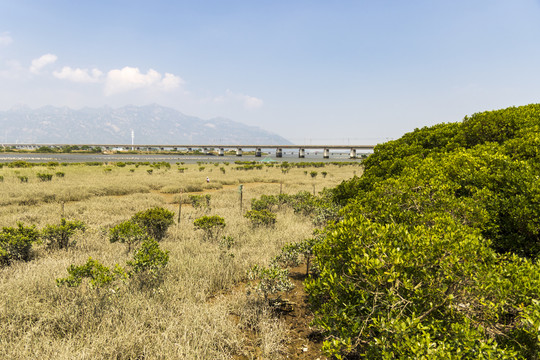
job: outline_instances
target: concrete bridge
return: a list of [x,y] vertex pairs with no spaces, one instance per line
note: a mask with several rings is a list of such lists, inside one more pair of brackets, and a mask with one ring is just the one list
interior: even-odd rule
[[253,150],[256,157],[261,157],[263,150],[274,150],[277,158],[283,157],[283,151],[289,149],[298,149],[298,154],[299,158],[304,158],[307,150],[321,150],[324,158],[330,158],[330,150],[348,150],[350,158],[357,158],[357,150],[363,150],[370,151],[374,149],[375,145],[248,145],[222,145],[208,144],[186,145],[170,145],[148,144],[143,145],[115,144],[2,144],[2,146],[23,149],[34,150],[40,147],[61,148],[71,146],[94,148],[99,148],[107,150],[130,151],[128,150],[145,151],[177,151],[181,150],[192,151],[195,149],[201,149],[205,152],[213,151],[217,151],[217,155],[224,156],[225,151],[235,151],[237,156],[242,156],[244,150]]

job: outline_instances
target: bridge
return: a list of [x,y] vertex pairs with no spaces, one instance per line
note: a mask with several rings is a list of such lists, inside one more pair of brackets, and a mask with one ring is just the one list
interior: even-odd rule
[[376,145],[248,145],[227,145],[205,144],[193,144],[187,145],[183,144],[173,145],[147,144],[144,145],[134,144],[48,144],[44,143],[40,144],[19,144],[2,144],[3,147],[10,147],[20,149],[34,150],[40,147],[61,148],[71,146],[94,148],[100,148],[105,150],[130,151],[177,151],[185,149],[187,151],[193,151],[193,149],[201,149],[206,152],[217,150],[217,156],[224,156],[225,151],[235,151],[237,156],[242,156],[244,149],[253,150],[256,157],[261,157],[263,150],[274,150],[277,158],[283,157],[283,151],[289,149],[298,149],[298,154],[299,158],[304,158],[307,150],[321,150],[324,158],[330,158],[330,150],[349,150],[349,158],[356,158],[358,150],[372,151]]

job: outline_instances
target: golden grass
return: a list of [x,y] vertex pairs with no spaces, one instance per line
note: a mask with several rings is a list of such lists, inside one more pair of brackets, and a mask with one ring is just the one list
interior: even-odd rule
[[[148,166],[107,167],[71,166],[53,168],[0,169],[4,180],[1,184],[0,226],[14,226],[18,221],[41,228],[47,224],[58,223],[62,215],[71,220],[77,219],[85,222],[89,229],[77,238],[76,246],[65,251],[50,251],[37,246],[34,261],[17,263],[0,270],[0,359],[209,359],[254,358],[275,359],[286,355],[287,328],[263,304],[246,295],[239,285],[246,281],[246,272],[254,264],[267,264],[285,243],[303,240],[312,234],[313,226],[310,219],[297,215],[285,208],[278,213],[276,227],[272,229],[253,229],[240,212],[238,185],[243,184],[243,210],[248,211],[250,200],[263,194],[274,195],[282,191],[290,194],[333,186],[361,171],[361,167],[329,165],[321,169],[292,169],[286,175],[277,167],[246,171],[234,170],[231,163],[223,174],[217,167],[206,165],[204,171],[199,171],[199,165],[182,165],[184,172],[179,172],[174,166],[170,169],[153,169],[151,176],[147,172]],[[69,288],[56,286],[55,279],[67,275],[66,268],[71,264],[83,264],[90,256],[106,265],[123,264],[129,259],[122,244],[111,244],[106,236],[108,228],[131,217],[134,213],[155,206],[162,206],[178,214],[178,203],[183,201],[180,223],[172,226],[160,246],[170,252],[170,259],[162,285],[153,290],[143,290],[128,284],[120,284],[114,289]],[[206,242],[193,226],[193,221],[204,214],[221,215],[227,224],[223,234],[234,237],[235,244],[227,251],[216,242]],[[184,200],[192,191],[211,195],[211,207],[208,212],[188,206]],[[49,182],[39,182],[36,173],[64,171],[64,178],[55,177]],[[327,178],[306,176],[304,170],[327,171]],[[17,176],[29,177],[28,183],[21,183]]]

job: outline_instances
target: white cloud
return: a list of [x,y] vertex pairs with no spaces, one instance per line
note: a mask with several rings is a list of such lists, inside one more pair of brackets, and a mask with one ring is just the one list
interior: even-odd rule
[[39,73],[40,70],[44,67],[57,61],[57,56],[53,54],[45,54],[38,58],[33,60],[30,67],[30,71],[35,74]]
[[138,68],[130,67],[125,67],[120,70],[116,69],[108,72],[105,85],[105,95],[111,95],[143,88],[156,88],[167,91],[174,89],[180,86],[183,82],[181,78],[167,72],[164,77],[155,70],[151,69],[145,74],[141,73]]
[[245,109],[255,109],[260,108],[264,104],[263,100],[256,97],[251,96],[239,93],[235,93],[228,89],[227,88],[225,95],[221,95],[214,98],[213,102],[221,104],[229,102],[240,102]]
[[10,45],[13,41],[13,40],[9,34],[10,33],[3,32],[5,33],[0,33],[0,46],[6,46]]
[[68,66],[64,66],[61,71],[56,71],[52,73],[56,78],[81,83],[92,83],[99,82],[103,74],[100,70],[96,69],[88,70],[90,69],[82,69],[78,68],[74,69]]

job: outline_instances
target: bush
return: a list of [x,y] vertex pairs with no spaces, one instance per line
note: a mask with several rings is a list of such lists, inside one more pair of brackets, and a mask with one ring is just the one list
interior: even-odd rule
[[224,218],[216,215],[211,216],[204,216],[195,220],[194,223],[195,229],[203,230],[204,234],[204,240],[216,240],[218,237],[222,229],[226,226]]
[[51,181],[53,177],[53,174],[43,173],[37,173],[37,176],[39,180],[43,182],[47,181]]
[[[320,269],[320,276],[309,281],[306,287],[316,314],[315,323],[327,331],[331,341],[325,342],[324,349],[328,355],[341,356],[346,354],[369,358],[445,358],[455,356],[477,358],[474,354],[485,353],[488,358],[519,358],[517,349],[527,349],[532,352],[540,350],[538,342],[532,339],[539,334],[524,335],[524,323],[517,319],[521,306],[531,306],[540,294],[540,277],[537,265],[515,258],[498,258],[478,232],[454,223],[447,218],[440,218],[435,226],[410,229],[400,224],[385,225],[372,222],[360,216],[352,214],[333,228],[324,241],[316,246],[316,260]],[[520,333],[525,339],[518,339],[515,333]],[[514,270],[521,264],[519,273]]]
[[269,295],[283,291],[290,291],[294,286],[288,277],[289,273],[287,269],[283,269],[276,266],[264,267],[255,265],[248,271],[248,276],[249,280],[258,280],[255,290],[260,294],[263,295],[265,300],[269,301]]
[[243,216],[248,219],[254,227],[264,226],[269,227],[274,226],[276,221],[276,214],[264,209],[262,210],[253,210],[247,211]]
[[127,252],[130,253],[132,245],[140,242],[146,239],[148,235],[145,229],[141,227],[136,223],[132,221],[126,221],[117,225],[109,230],[109,239],[111,243],[118,242],[124,243],[128,245]]
[[145,229],[149,236],[153,238],[158,241],[164,238],[169,227],[171,225],[174,223],[174,213],[170,211],[160,207],[157,207],[136,213],[131,219],[132,222],[136,224]]
[[17,177],[20,181],[22,183],[27,183],[28,181],[28,176],[17,176]]
[[189,198],[191,203],[193,207],[197,209],[202,208],[209,209],[210,207],[211,195],[207,194],[205,195],[189,195]]
[[90,257],[84,265],[77,266],[75,265],[70,265],[67,270],[69,276],[65,278],[60,278],[56,279],[57,286],[60,286],[64,285],[70,287],[76,287],[80,286],[85,278],[89,278],[89,284],[90,288],[101,288],[109,285],[119,278],[126,278],[127,275],[121,267],[116,264],[112,271],[109,267],[102,265],[99,261],[95,260]]
[[132,261],[128,261],[127,264],[132,268],[129,273],[130,275],[144,273],[154,277],[158,277],[162,269],[167,265],[169,258],[169,252],[161,250],[157,241],[153,239],[145,239],[140,247],[135,252]]
[[84,223],[78,220],[72,221],[68,221],[63,217],[59,225],[48,225],[43,229],[41,233],[41,237],[49,248],[61,249],[65,249],[75,244],[72,242],[70,242],[72,236],[78,231],[85,231],[86,227]]
[[0,265],[4,266],[9,264],[13,261],[27,261],[31,259],[31,252],[32,244],[39,240],[39,233],[35,228],[35,226],[25,227],[22,223],[18,223],[16,228],[8,227],[1,228],[0,237]]

